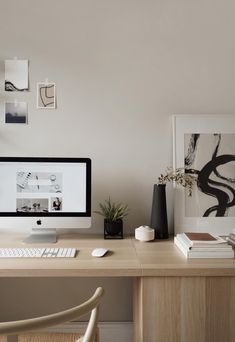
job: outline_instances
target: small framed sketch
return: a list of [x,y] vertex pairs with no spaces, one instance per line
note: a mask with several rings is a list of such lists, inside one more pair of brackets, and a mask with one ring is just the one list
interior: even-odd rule
[[38,82],[37,85],[37,108],[40,109],[55,109],[56,107],[56,87],[55,83],[42,82]]
[[235,227],[235,115],[176,115],[173,117],[174,165],[175,168],[184,167],[185,172],[196,175],[197,183],[193,190],[192,196],[188,197],[182,187],[175,187],[174,216],[175,233],[186,232],[184,231],[207,232],[222,235],[228,235]]
[[28,70],[28,60],[20,60],[14,59],[12,60],[5,60],[5,91],[25,91],[29,90],[29,84],[28,77],[29,79]]
[[5,123],[8,124],[27,124],[28,122],[28,104],[25,102],[20,102],[16,101],[14,102],[5,102]]

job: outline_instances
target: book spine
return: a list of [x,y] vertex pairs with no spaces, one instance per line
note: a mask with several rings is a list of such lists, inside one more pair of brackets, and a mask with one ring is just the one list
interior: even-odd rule
[[214,258],[219,259],[219,258],[223,259],[224,258],[230,258],[230,259],[234,258],[234,253],[232,250],[231,252],[217,253],[208,253],[204,252],[198,253],[189,253],[188,258]]
[[216,241],[192,241],[190,242],[189,238],[184,234],[186,233],[180,233],[182,234],[177,234],[177,237],[181,240],[183,240],[188,247],[195,248],[201,247],[206,248],[222,248],[227,247],[227,242],[226,240],[219,237],[218,237]]
[[188,252],[177,238],[178,237],[174,237],[174,242],[175,244],[183,254],[187,259],[188,257]]
[[177,234],[177,238],[183,243],[184,243],[184,244],[188,249],[192,248],[192,244],[188,238],[184,233],[180,234]]
[[223,251],[225,250],[220,249],[216,251],[209,249],[206,251],[201,251],[193,249],[189,249],[185,247],[185,245],[177,236],[174,238],[174,242],[176,246],[177,246],[186,258],[192,259],[197,258],[207,258],[205,259],[212,258],[234,258],[234,252],[232,248],[229,250]]
[[235,234],[234,233],[230,233],[229,236],[229,238],[235,242]]

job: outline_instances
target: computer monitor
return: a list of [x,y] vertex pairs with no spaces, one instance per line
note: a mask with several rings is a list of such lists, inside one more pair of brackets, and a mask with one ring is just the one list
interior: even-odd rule
[[56,242],[56,229],[87,228],[91,227],[91,160],[88,158],[47,158],[11,157],[0,157],[0,229],[31,229],[31,235],[24,242]]

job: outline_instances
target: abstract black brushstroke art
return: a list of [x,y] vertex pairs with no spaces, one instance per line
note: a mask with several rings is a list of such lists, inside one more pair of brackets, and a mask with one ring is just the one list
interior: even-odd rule
[[50,109],[54,109],[55,107],[56,102],[55,95],[55,83],[38,83],[37,86],[37,108],[42,108],[46,109],[46,108]]
[[25,91],[29,89],[28,80],[28,60],[5,60],[5,91]]
[[185,203],[185,212],[186,216],[191,217],[235,217],[235,134],[218,134],[220,133],[210,134],[205,133],[201,134],[184,134],[185,158],[185,168],[187,173],[193,173],[197,175],[197,187],[194,192],[192,198],[186,198]]

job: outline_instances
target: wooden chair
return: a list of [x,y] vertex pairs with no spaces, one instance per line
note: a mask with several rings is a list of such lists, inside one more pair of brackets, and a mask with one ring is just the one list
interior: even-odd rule
[[96,290],[93,296],[85,302],[75,307],[56,313],[44,316],[23,320],[7,322],[0,323],[0,335],[7,335],[7,341],[10,342],[17,341],[17,336],[22,333],[34,331],[40,329],[44,329],[53,326],[71,321],[76,319],[90,312],[90,318],[84,335],[79,338],[76,342],[91,342],[98,341],[97,327],[98,321],[99,308],[100,300],[103,294],[103,289],[100,287],[96,289]]

